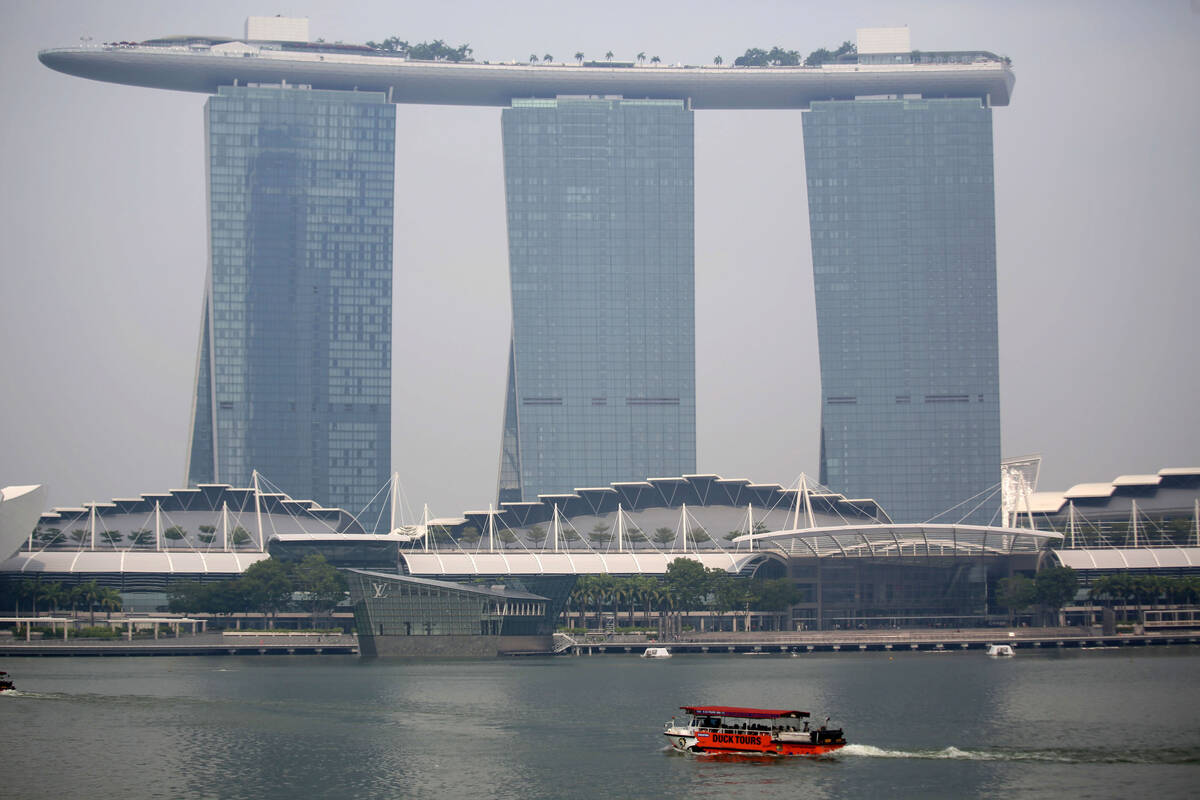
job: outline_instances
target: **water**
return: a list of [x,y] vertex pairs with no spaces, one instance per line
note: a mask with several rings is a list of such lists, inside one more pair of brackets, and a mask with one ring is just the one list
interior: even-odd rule
[[[814,654],[787,656],[696,655],[656,661],[624,656],[424,662],[359,661],[356,657],[5,658],[0,665],[14,676],[19,692],[0,697],[0,724],[6,748],[0,792],[4,797],[175,798],[616,798],[979,797],[1189,797],[1200,787],[1200,647],[1125,650],[1021,652],[1014,659],[994,660],[978,652]],[[799,707],[831,714],[852,743],[835,757],[823,759],[716,759],[669,752],[660,729],[680,705],[692,703]]]

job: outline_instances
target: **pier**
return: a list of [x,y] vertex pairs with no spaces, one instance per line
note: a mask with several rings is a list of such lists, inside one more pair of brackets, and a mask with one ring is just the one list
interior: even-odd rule
[[1008,644],[1019,652],[1045,649],[1135,647],[1200,644],[1200,630],[1162,632],[1103,634],[1079,628],[1041,628],[1004,630],[980,629],[943,630],[844,631],[812,633],[708,634],[686,637],[672,641],[653,641],[640,637],[580,638],[559,650],[574,655],[641,654],[648,647],[668,647],[673,654],[699,654],[794,655],[819,652],[897,652],[986,650],[990,644]]
[[67,640],[0,641],[0,657],[15,656],[124,656],[323,655],[354,655],[358,653],[357,637],[352,634],[312,634],[282,631],[270,632],[239,632],[209,633],[154,639],[113,640],[76,638]]

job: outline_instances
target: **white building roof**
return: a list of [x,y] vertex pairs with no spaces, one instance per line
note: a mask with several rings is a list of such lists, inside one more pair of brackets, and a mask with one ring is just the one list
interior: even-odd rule
[[19,553],[0,564],[0,572],[35,573],[145,573],[180,575],[238,575],[252,564],[269,557],[267,553],[256,552],[116,551],[68,551],[56,550],[31,553]]
[[550,551],[544,552],[524,551],[468,552],[405,551],[399,555],[409,574],[424,576],[456,576],[512,574],[523,575],[628,574],[664,575],[670,563],[679,557],[697,561],[708,568],[718,568],[736,574],[757,559],[764,559],[765,553],[747,552],[625,552],[603,553],[584,551]]
[[733,539],[734,543],[751,542],[762,548],[777,548],[793,556],[815,556],[872,557],[897,555],[930,556],[968,553],[977,554],[1007,555],[1016,552],[1035,552],[1049,543],[1062,542],[1062,534],[1027,529],[955,524],[876,524],[833,526],[790,530],[744,535]]
[[1162,548],[1106,548],[1054,550],[1054,555],[1063,566],[1082,571],[1200,567],[1200,548],[1190,547],[1166,547]]

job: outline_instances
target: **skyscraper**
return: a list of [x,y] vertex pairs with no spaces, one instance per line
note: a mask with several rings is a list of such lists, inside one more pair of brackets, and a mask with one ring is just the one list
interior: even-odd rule
[[986,521],[995,502],[976,510],[1001,477],[996,269],[991,110],[979,98],[863,100],[813,102],[803,121],[822,387],[820,482],[850,497],[874,497],[896,522],[920,522],[967,500],[942,521]]
[[502,114],[513,320],[499,486],[500,500],[535,500],[537,495],[661,475],[678,475],[695,471],[694,204],[693,115],[682,101],[563,98],[515,101]]
[[254,469],[292,497],[310,499],[357,513],[368,505],[390,476],[391,301],[395,112],[382,93],[317,90],[282,86],[222,86],[206,103],[209,257],[187,473],[188,483],[222,482],[247,486]]

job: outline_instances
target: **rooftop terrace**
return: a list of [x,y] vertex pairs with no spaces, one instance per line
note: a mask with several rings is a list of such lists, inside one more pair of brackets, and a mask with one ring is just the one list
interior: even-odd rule
[[838,62],[814,67],[794,66],[743,67],[668,65],[632,65],[627,62],[554,63],[417,61],[395,53],[355,45],[248,41],[216,37],[184,36],[146,41],[43,50],[38,60],[55,71],[101,81],[154,88],[211,93],[220,85],[285,84],[325,89],[385,92],[390,102],[444,105],[508,106],[514,98],[570,96],[620,96],[628,98],[686,99],[694,109],[772,109],[807,108],[812,101],[876,96],[977,97],[987,105],[1008,106],[1015,78],[1008,62],[984,51],[946,53],[899,53],[871,60],[889,63]]

